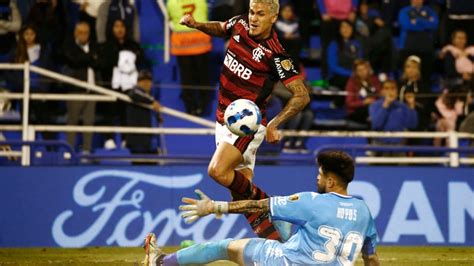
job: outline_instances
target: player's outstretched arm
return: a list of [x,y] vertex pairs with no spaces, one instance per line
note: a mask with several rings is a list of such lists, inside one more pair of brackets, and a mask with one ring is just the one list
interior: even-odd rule
[[364,261],[364,265],[367,266],[379,266],[380,264],[378,257],[379,256],[375,253],[371,255],[362,255]]
[[187,27],[197,29],[209,35],[219,37],[223,37],[226,35],[226,31],[224,29],[224,22],[213,21],[209,22],[197,22],[190,14],[186,14],[181,18],[180,23],[181,24],[187,26]]
[[281,135],[277,132],[278,127],[302,110],[309,103],[310,99],[309,95],[308,90],[305,85],[301,79],[297,79],[287,84],[286,87],[292,94],[292,96],[287,103],[281,112],[267,124],[267,133],[266,138],[269,143],[276,143],[281,140]]
[[186,203],[186,205],[182,205],[178,208],[183,211],[182,216],[186,223],[191,223],[200,218],[201,217],[214,213],[218,219],[223,213],[238,213],[261,212],[268,212],[270,208],[270,204],[269,199],[257,200],[248,200],[227,202],[221,201],[214,201],[212,200],[200,190],[195,190],[196,194],[198,195],[198,199],[186,198],[186,197],[182,199],[182,202]]
[[269,212],[270,210],[270,200],[271,199],[267,198],[266,199],[258,200],[244,200],[228,202],[228,213],[243,213],[264,212]]

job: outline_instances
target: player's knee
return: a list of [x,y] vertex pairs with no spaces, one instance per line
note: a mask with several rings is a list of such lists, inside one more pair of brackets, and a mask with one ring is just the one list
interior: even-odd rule
[[212,178],[217,181],[222,181],[226,179],[226,175],[228,175],[228,171],[230,171],[224,167],[220,166],[217,164],[210,164],[208,168],[208,175]]
[[230,260],[240,265],[245,265],[244,256],[244,250],[246,246],[249,242],[249,239],[240,239],[238,240],[234,240],[230,242],[227,249],[228,251],[229,260]]

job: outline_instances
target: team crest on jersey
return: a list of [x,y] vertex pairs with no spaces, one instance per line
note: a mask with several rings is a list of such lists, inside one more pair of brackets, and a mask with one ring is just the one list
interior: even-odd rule
[[254,61],[258,62],[262,59],[264,55],[264,51],[259,47],[255,48],[252,52],[253,58]]
[[291,195],[288,197],[289,201],[295,201],[299,200],[299,195],[295,194]]
[[284,70],[285,69],[287,71],[291,71],[289,70],[293,68],[293,64],[292,64],[291,60],[286,59],[282,61],[280,62],[282,63],[280,63]]
[[240,42],[240,35],[234,35],[233,38],[236,42]]

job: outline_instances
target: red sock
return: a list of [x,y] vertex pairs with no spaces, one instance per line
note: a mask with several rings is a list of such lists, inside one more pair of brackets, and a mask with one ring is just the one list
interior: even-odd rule
[[228,187],[231,190],[233,198],[236,200],[241,200],[246,199],[257,200],[264,199],[270,197],[266,193],[256,186],[247,178],[241,173],[237,171],[234,171],[234,178],[232,182]]
[[[234,179],[230,186],[227,187],[231,190],[233,200],[257,200],[264,199],[269,197],[265,192],[255,185],[241,173],[237,171],[235,171]],[[270,221],[268,212],[261,212],[259,213],[248,213],[244,214],[253,230],[260,238],[272,239],[282,241],[279,233]]]

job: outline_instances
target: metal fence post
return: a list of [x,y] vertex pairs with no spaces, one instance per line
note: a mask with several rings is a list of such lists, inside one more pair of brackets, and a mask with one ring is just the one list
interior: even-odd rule
[[[458,137],[457,132],[453,131],[450,131],[448,134],[448,139],[449,147],[452,148],[458,148],[459,144],[459,140]],[[451,152],[449,155],[450,161],[450,167],[459,167],[459,153],[455,152]]]
[[170,59],[170,30],[168,12],[166,6],[166,5],[163,0],[157,0],[157,3],[164,17],[164,44],[164,61],[165,63],[169,63]]
[[[29,141],[29,109],[30,87],[30,65],[28,61],[24,63],[23,92],[23,97],[22,120],[22,141]],[[22,166],[30,166],[30,146],[22,146]]]

